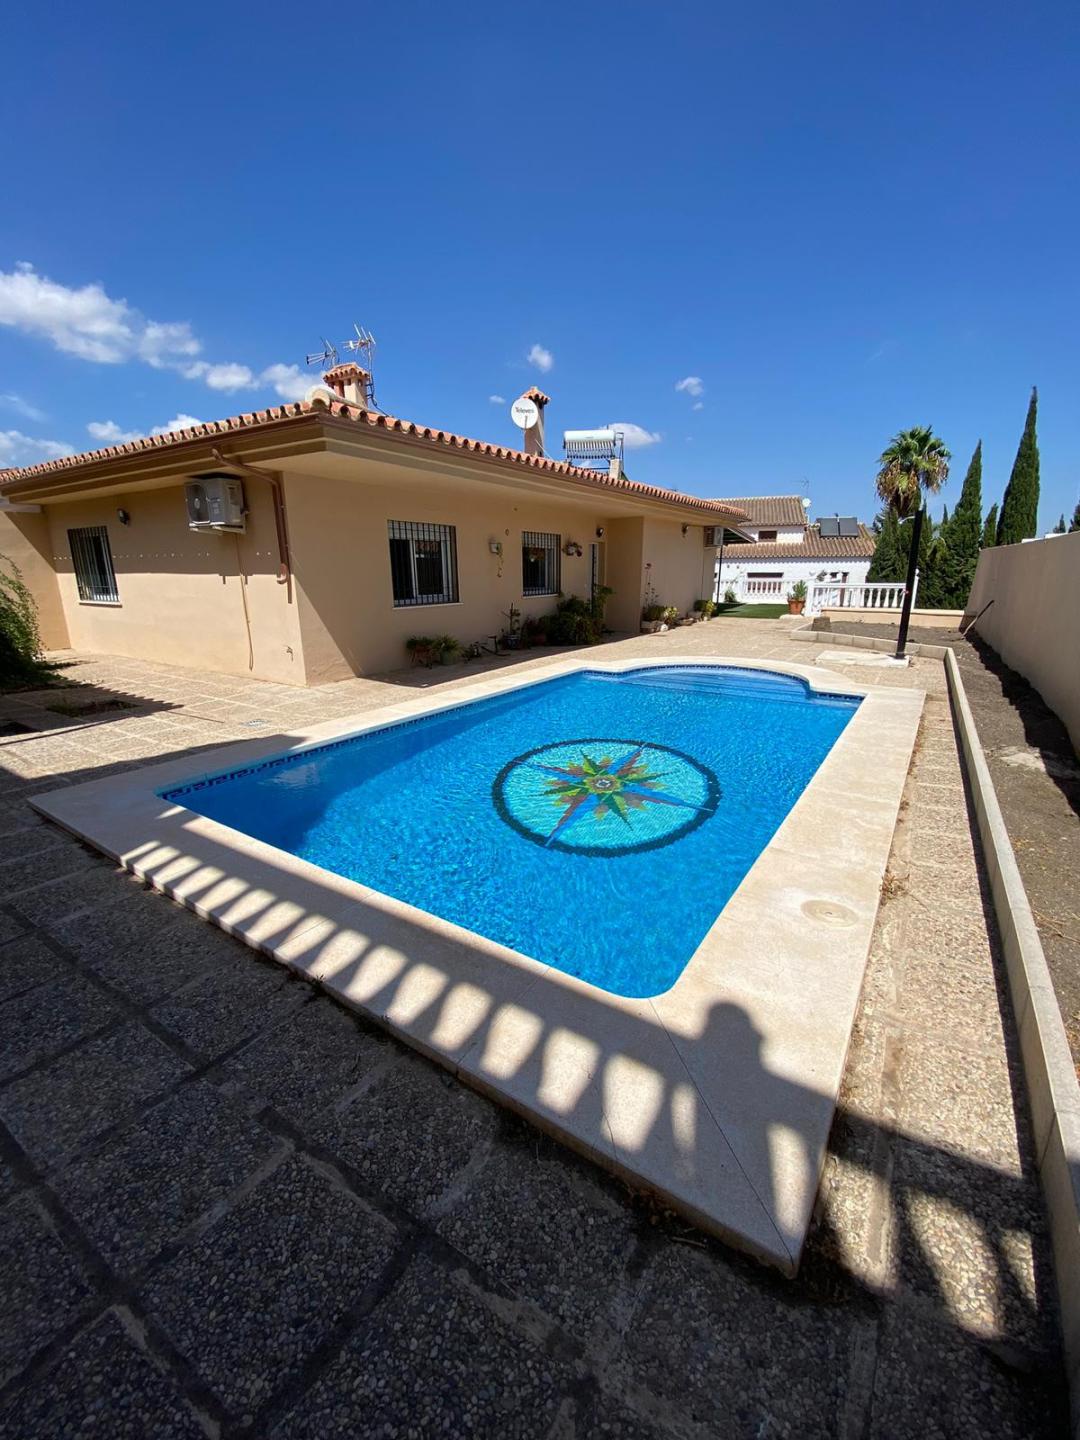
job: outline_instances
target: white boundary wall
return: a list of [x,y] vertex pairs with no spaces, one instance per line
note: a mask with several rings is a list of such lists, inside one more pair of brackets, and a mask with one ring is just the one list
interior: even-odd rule
[[992,601],[974,629],[1010,666],[1024,676],[1065,724],[1075,749],[1080,755],[1080,531],[1063,536],[982,550],[967,607],[967,616],[974,616]]

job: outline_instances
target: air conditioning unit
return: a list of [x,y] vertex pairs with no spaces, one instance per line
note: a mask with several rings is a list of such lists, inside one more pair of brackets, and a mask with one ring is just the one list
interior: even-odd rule
[[207,474],[194,479],[185,484],[185,493],[189,528],[200,530],[211,530],[235,533],[244,532],[246,511],[242,480],[227,474]]

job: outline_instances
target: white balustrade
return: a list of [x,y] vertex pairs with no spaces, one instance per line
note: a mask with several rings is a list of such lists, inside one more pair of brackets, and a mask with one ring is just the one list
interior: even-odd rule
[[[852,583],[836,581],[814,583],[810,588],[808,613],[819,614],[824,610],[834,608],[869,610],[902,609],[905,587],[903,582]],[[917,571],[912,598],[913,608],[917,598],[919,576]]]
[[770,597],[777,598],[785,594],[782,579],[743,579],[738,589],[741,593],[740,598],[747,597]]

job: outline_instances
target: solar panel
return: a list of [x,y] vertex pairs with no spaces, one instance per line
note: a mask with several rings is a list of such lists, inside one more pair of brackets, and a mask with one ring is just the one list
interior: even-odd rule
[[856,517],[840,517],[838,523],[839,528],[838,532],[840,537],[845,538],[858,538],[859,534],[859,527]]
[[826,517],[819,519],[818,523],[820,536],[823,538],[836,538],[840,535],[838,518],[833,517]]

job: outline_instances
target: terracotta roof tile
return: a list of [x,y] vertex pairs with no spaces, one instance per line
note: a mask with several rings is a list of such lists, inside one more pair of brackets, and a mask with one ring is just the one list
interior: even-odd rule
[[793,559],[870,558],[875,548],[875,537],[867,527],[861,524],[859,537],[834,537],[822,538],[816,525],[808,527],[805,540],[794,543],[760,542],[744,543],[730,542],[725,549],[724,560]]
[[803,526],[806,522],[806,513],[799,495],[779,495],[771,496],[745,497],[734,499],[722,499],[720,503],[737,507],[748,515],[752,526]]
[[264,428],[307,417],[361,425],[389,434],[444,446],[596,486],[701,511],[728,515],[737,523],[747,518],[730,503],[697,497],[592,470],[429,427],[339,401],[330,402],[317,397],[311,401],[293,402],[197,425],[184,430],[142,438],[98,450],[62,457],[21,468],[0,471],[0,491],[20,481],[42,476],[59,475],[87,466],[142,455],[195,441],[214,439],[237,432]]

